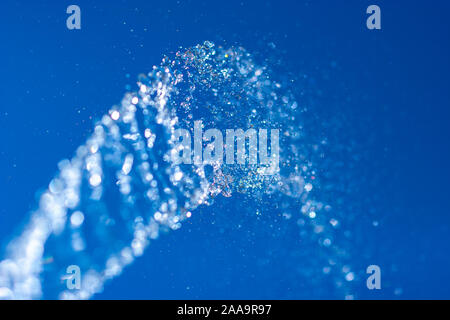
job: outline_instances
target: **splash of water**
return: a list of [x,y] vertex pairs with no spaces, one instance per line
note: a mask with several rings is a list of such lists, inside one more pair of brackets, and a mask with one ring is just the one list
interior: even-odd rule
[[[339,222],[328,214],[330,207],[310,197],[314,176],[311,163],[302,151],[302,135],[298,117],[300,108],[292,93],[284,86],[271,78],[269,67],[256,64],[252,56],[242,48],[226,49],[207,42],[177,53],[173,59],[165,57],[159,67],[155,67],[150,73],[139,77],[137,92],[127,93],[119,106],[115,106],[96,124],[92,135],[85,144],[79,147],[71,160],[64,160],[59,163],[59,172],[41,196],[39,205],[22,234],[11,242],[7,258],[0,262],[0,298],[32,299],[49,296],[49,292],[57,292],[57,297],[64,299],[85,299],[102,290],[104,282],[119,275],[126,266],[143,253],[150,241],[157,238],[161,232],[179,229],[183,220],[188,219],[197,206],[211,204],[217,195],[231,196],[236,192],[255,197],[269,197],[280,204],[286,217],[295,216],[295,220],[302,230],[301,237],[307,236],[311,243],[319,243],[324,250],[332,250],[334,254],[322,256],[344,257],[346,253],[333,242],[335,230]],[[205,125],[220,129],[234,128],[267,127],[280,129],[280,172],[272,175],[261,175],[259,165],[224,165],[211,167],[200,165],[175,165],[171,158],[179,151],[173,134],[178,127],[191,128],[194,120],[202,119]],[[81,290],[67,290],[64,277],[67,266],[76,264],[83,270]],[[349,267],[329,258],[326,274],[333,274],[332,269],[340,269],[335,275],[338,285],[344,277],[354,277]]]

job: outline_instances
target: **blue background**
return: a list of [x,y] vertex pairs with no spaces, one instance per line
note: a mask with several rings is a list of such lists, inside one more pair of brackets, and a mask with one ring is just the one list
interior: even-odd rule
[[[274,42],[282,53],[285,66],[293,73],[307,73],[313,75],[322,97],[320,114],[341,113],[346,115],[341,131],[352,135],[364,153],[354,169],[359,188],[350,199],[362,216],[375,215],[381,224],[376,228],[354,224],[368,239],[371,263],[381,265],[383,272],[383,289],[377,292],[366,290],[364,280],[355,288],[358,298],[450,298],[449,171],[449,48],[450,30],[447,18],[450,6],[448,1],[213,1],[78,1],[3,1],[0,8],[0,242],[4,244],[23,223],[27,213],[36,206],[36,192],[44,188],[56,171],[57,161],[72,155],[76,147],[83,143],[92,130],[92,123],[121,98],[129,85],[133,86],[136,76],[160,62],[162,55],[208,40],[229,45],[239,43],[251,51],[257,51],[262,42]],[[222,298],[305,298],[312,297],[288,276],[289,267],[274,260],[261,267],[257,258],[286,236],[265,230],[266,222],[239,215],[239,196],[230,200],[219,200],[215,209],[203,208],[182,228],[152,243],[147,252],[107,287],[97,298],[173,299]],[[382,11],[382,30],[370,31],[365,27],[366,9],[369,4],[378,4]],[[80,5],[82,14],[82,30],[71,31],[66,28],[66,7],[71,4]],[[345,107],[336,109],[336,99],[344,99]],[[365,262],[355,257],[354,265],[362,268]],[[324,293],[320,298],[337,298],[332,294]]]

